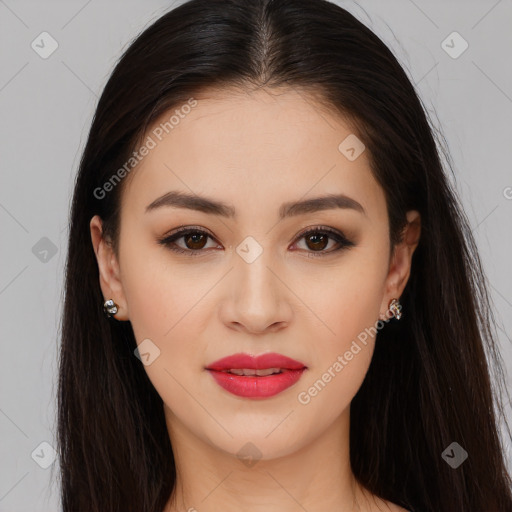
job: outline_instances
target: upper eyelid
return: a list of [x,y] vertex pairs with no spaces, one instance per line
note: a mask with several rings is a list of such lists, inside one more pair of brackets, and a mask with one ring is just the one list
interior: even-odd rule
[[205,228],[201,228],[192,226],[187,226],[185,227],[179,227],[160,238],[160,240],[165,240],[171,238],[178,239],[187,234],[193,232],[191,233],[199,232],[206,235],[215,240],[217,238],[207,230]]
[[[186,234],[190,232],[200,232],[214,238],[216,237],[213,234],[205,228],[197,226],[181,226],[174,229],[165,234],[162,238],[166,238],[180,234]],[[346,235],[340,230],[336,228],[322,225],[304,228],[303,228],[297,236],[303,236],[311,231],[325,231],[344,236]]]

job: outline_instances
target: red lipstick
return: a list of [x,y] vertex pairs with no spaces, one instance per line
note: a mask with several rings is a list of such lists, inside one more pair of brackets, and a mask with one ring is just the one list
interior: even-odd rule
[[265,398],[276,395],[296,383],[300,378],[307,367],[302,363],[285,356],[275,353],[268,353],[257,356],[252,356],[248,354],[238,353],[221,359],[210,364],[206,368],[221,387],[235,395],[248,398]]

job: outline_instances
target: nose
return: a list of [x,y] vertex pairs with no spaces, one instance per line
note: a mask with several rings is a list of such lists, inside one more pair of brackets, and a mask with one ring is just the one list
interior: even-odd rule
[[255,261],[248,263],[241,258],[235,259],[234,267],[229,277],[229,291],[221,312],[223,322],[231,328],[253,334],[260,334],[279,331],[290,324],[293,312],[290,302],[292,294],[284,276],[278,265],[268,260],[265,251]]

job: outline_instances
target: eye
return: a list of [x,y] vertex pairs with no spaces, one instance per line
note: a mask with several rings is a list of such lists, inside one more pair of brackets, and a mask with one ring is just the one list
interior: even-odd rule
[[[309,256],[313,257],[324,256],[355,245],[352,241],[348,240],[341,232],[325,226],[320,226],[302,233],[297,240],[305,239],[306,245],[306,251],[310,252]],[[193,256],[204,254],[203,250],[206,246],[208,238],[213,238],[210,233],[202,229],[193,227],[187,227],[179,229],[173,233],[158,240],[158,243],[177,253]],[[329,241],[334,241],[337,246],[335,249],[325,250],[329,245]],[[181,239],[183,239],[185,247],[180,246],[176,242]]]
[[[170,235],[158,240],[158,243],[167,247],[174,252],[182,254],[187,254],[191,256],[196,256],[201,254],[206,244],[208,238],[213,238],[209,233],[201,229],[192,227],[184,227],[186,228],[181,228]],[[181,247],[175,241],[183,239],[185,244],[185,248]]]
[[[311,249],[310,253],[307,257],[319,257],[326,256],[337,251],[354,246],[355,244],[344,236],[341,232],[325,226],[320,226],[309,230],[299,235],[299,240],[305,239],[306,250]],[[329,241],[334,241],[337,246],[335,249],[331,249],[327,251],[323,250],[329,245]]]

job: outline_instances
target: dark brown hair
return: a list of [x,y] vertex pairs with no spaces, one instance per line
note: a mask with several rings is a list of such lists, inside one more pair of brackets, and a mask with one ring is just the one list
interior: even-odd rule
[[[391,243],[399,241],[407,210],[419,210],[422,222],[421,240],[413,256],[410,278],[401,299],[405,313],[400,322],[390,322],[378,333],[373,358],[365,380],[351,404],[350,455],[354,476],[374,494],[418,512],[512,512],[511,483],[504,460],[498,427],[503,411],[504,378],[486,282],[469,224],[444,172],[433,128],[409,79],[387,46],[345,9],[323,0],[191,0],[162,16],[138,36],[118,62],[100,98],[77,174],[71,212],[59,376],[58,430],[63,512],[161,512],[175,487],[175,465],[160,398],[140,362],[133,354],[136,344],[130,323],[106,319],[102,310],[103,297],[88,225],[96,213],[103,219],[105,237],[117,244],[122,183],[100,199],[95,192],[127,161],[151,123],[162,114],[208,88],[236,87],[240,89],[294,87],[353,122],[369,153],[373,172],[386,194]],[[455,440],[470,454],[467,460],[454,470],[440,454]]]

